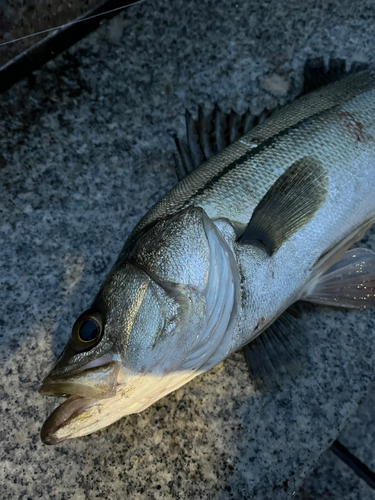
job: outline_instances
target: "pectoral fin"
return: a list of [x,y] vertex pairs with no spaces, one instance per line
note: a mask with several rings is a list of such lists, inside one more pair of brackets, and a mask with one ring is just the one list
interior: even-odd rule
[[328,190],[328,176],[325,169],[318,159],[311,157],[303,157],[292,164],[279,178],[266,194],[255,209],[248,226],[239,240],[241,244],[253,245],[263,248],[270,256],[274,253],[295,233],[308,223],[319,209],[325,202]]
[[357,248],[347,251],[342,259],[324,273],[315,278],[308,286],[302,299],[314,303],[341,307],[356,308],[368,308],[375,307],[375,254],[370,250],[362,248]]

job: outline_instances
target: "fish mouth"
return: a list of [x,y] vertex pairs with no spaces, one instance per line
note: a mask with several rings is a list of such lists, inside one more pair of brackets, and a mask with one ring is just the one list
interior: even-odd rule
[[52,445],[76,436],[78,431],[87,423],[88,419],[96,421],[95,416],[99,414],[98,409],[106,399],[112,398],[116,395],[118,383],[117,378],[120,368],[118,362],[112,362],[107,364],[88,369],[75,373],[54,378],[52,374],[48,375],[39,389],[39,393],[44,396],[67,397],[65,401],[54,410],[44,423],[41,430],[41,440],[48,445]]
[[75,395],[71,395],[62,404],[58,406],[46,420],[43,425],[41,431],[41,439],[44,444],[49,445],[55,445],[73,436],[74,432],[66,434],[63,429],[86,412],[89,408],[97,403],[97,401],[93,399],[85,398]]

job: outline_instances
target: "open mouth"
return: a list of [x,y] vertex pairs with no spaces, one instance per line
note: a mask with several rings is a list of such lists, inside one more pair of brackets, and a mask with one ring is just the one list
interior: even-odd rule
[[102,401],[115,396],[117,389],[117,377],[119,370],[118,362],[112,362],[107,364],[84,370],[77,373],[55,378],[50,375],[44,380],[39,390],[40,394],[48,396],[68,397],[65,401],[54,410],[44,423],[41,432],[42,442],[48,445],[56,444],[66,439],[79,435],[81,430],[88,425],[93,425],[95,418],[99,413],[98,409],[102,406]]
[[86,398],[76,395],[70,395],[68,399],[55,409],[52,413],[46,420],[43,425],[41,431],[41,438],[44,444],[49,445],[53,445],[65,440],[74,434],[74,425],[73,425],[70,433],[66,434],[64,430],[69,424],[73,424],[73,420],[80,420],[80,418],[96,401],[92,399]]

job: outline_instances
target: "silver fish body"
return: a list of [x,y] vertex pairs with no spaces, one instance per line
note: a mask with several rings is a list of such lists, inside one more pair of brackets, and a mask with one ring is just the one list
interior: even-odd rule
[[[373,71],[367,70],[303,97],[286,106],[240,139],[210,159],[180,182],[155,205],[134,230],[89,310],[78,319],[66,348],[41,388],[42,395],[71,395],[47,420],[42,431],[42,439],[48,444],[91,433],[126,415],[141,411],[155,401],[213,366],[260,334],[290,305],[301,298],[330,303],[322,291],[314,292],[323,275],[372,224],[375,217],[375,79]],[[361,295],[361,305],[372,305],[373,293]],[[372,255],[366,255],[364,259],[372,262]]]

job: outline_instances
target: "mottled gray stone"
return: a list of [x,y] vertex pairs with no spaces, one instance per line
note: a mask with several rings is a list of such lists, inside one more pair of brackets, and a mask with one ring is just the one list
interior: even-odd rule
[[[375,492],[357,475],[329,449],[321,458],[312,474],[306,479],[302,488],[295,497],[296,500],[319,500],[324,497],[333,500],[375,500]],[[374,412],[375,408],[375,389],[373,386],[369,393],[338,437],[341,443],[373,471],[375,470],[374,438],[375,434]]]
[[[255,112],[278,101],[260,87],[259,78],[276,74],[291,82],[291,94],[298,90],[305,56],[332,55],[375,62],[373,49],[375,13],[372,0],[361,1],[354,9],[350,1],[266,2],[181,2],[145,2],[113,20],[37,73],[35,89],[22,82],[0,97],[0,156],[1,305],[1,408],[0,495],[4,498],[213,499],[288,499],[356,410],[374,376],[375,354],[374,313],[370,311],[339,311],[315,307],[306,309],[301,328],[309,330],[309,347],[305,367],[294,380],[284,380],[282,390],[258,395],[251,386],[242,353],[236,353],[220,365],[138,415],[130,416],[91,436],[47,448],[39,440],[40,425],[56,403],[37,394],[38,385],[66,341],[75,317],[88,306],[134,224],[159,197],[175,183],[172,158],[174,147],[171,132],[182,133],[184,109],[196,110],[198,102],[209,108],[215,100],[225,109],[244,111],[249,104]],[[364,238],[364,245],[375,249],[375,231]]]
[[294,497],[295,500],[319,500],[323,499],[336,500],[375,500],[375,492],[345,464],[329,450],[321,457],[313,474],[308,477],[300,491]]
[[[46,37],[46,33],[35,36],[29,36],[42,31],[57,27],[72,21],[102,3],[98,0],[76,0],[72,2],[64,0],[57,2],[51,2],[48,0],[0,0],[0,66],[2,66],[35,43],[40,41]],[[2,43],[6,43],[23,37],[27,37],[14,43],[1,46]]]
[[375,421],[374,417],[375,411],[375,388],[374,385],[355,414],[350,420],[348,424],[339,436],[341,442],[345,446],[374,472],[375,470]]

